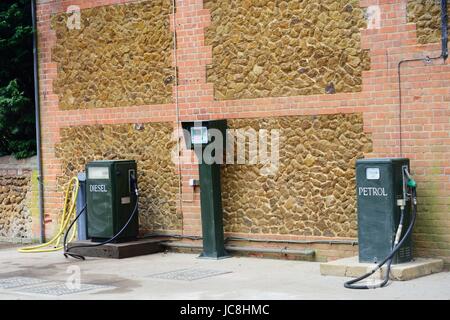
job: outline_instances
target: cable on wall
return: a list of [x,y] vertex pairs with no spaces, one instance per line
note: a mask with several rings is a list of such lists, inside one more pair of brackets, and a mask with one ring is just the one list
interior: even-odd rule
[[431,63],[431,61],[443,59],[444,64],[448,56],[448,13],[447,0],[440,0],[441,12],[441,54],[436,57],[431,57],[427,56],[423,58],[406,59],[399,61],[397,69],[398,81],[399,110],[399,149],[400,157],[403,157],[403,142],[402,119],[402,113],[403,101],[402,97],[401,74],[401,69],[402,65],[410,62],[421,61],[427,63]]
[[174,74],[175,92],[176,125],[177,150],[177,154],[178,178],[178,185],[179,209],[181,213],[181,234],[184,235],[184,220],[182,212],[183,212],[182,185],[181,161],[180,130],[180,121],[179,102],[178,79],[178,69],[177,46],[176,9],[176,0],[172,0],[172,13],[173,35]]

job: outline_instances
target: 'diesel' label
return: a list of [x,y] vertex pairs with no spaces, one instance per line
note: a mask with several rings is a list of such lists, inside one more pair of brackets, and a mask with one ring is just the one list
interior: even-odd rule
[[102,184],[100,185],[90,185],[89,187],[89,191],[92,192],[96,192],[105,193],[107,192],[106,185]]

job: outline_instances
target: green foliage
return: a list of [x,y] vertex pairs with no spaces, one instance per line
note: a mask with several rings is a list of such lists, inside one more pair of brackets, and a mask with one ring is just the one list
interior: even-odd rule
[[0,155],[12,154],[17,158],[24,158],[36,154],[34,105],[33,98],[33,68],[32,35],[31,9],[29,0],[1,0],[0,5]]

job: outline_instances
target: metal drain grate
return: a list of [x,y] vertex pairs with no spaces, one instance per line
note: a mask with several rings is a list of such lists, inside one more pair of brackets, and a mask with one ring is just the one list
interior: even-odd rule
[[81,284],[79,288],[69,288],[65,283],[55,282],[49,282],[49,283],[42,285],[30,287],[26,287],[15,290],[14,291],[22,293],[42,294],[47,295],[58,296],[88,291],[100,289],[110,289],[114,287],[102,285],[85,284]]
[[177,280],[192,281],[210,277],[231,273],[231,271],[204,269],[190,268],[192,269],[184,269],[176,270],[168,272],[150,275],[150,277],[154,278],[172,280]]
[[35,278],[25,277],[21,277],[20,276],[16,277],[4,278],[0,279],[0,288],[3,289],[10,289],[19,287],[28,286],[39,284],[45,282],[45,280]]

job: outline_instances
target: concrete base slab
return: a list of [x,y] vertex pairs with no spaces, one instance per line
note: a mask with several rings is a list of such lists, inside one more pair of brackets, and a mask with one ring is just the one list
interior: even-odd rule
[[69,244],[69,248],[75,247],[69,251],[72,253],[79,254],[88,257],[94,257],[107,258],[120,259],[162,252],[164,248],[161,244],[162,241],[166,241],[168,239],[139,239],[139,240],[121,243],[110,243],[105,245],[93,247],[88,247],[74,248],[79,245],[85,245],[90,246],[96,244],[96,243],[89,240],[85,241],[77,241]]
[[[417,258],[410,262],[394,265],[391,266],[391,279],[393,280],[406,281],[442,271],[444,264],[443,260],[439,259],[433,259]],[[375,264],[367,263],[359,263],[357,255],[354,257],[341,259],[325,263],[320,263],[320,273],[323,275],[349,277],[358,277],[372,270],[375,266]],[[371,277],[383,279],[386,271],[386,266],[384,266],[376,273]]]
[[[111,259],[89,258],[85,261],[64,258],[61,252],[48,252],[37,254],[26,254],[17,252],[17,248],[0,250],[0,279],[15,277],[27,277],[46,281],[67,283],[69,272],[75,266],[79,266],[81,271],[80,286],[89,285],[111,286],[116,288],[80,292],[56,297],[41,294],[16,292],[12,289],[0,289],[0,300],[48,300],[125,300],[292,300],[419,300],[450,300],[450,272],[442,272],[404,282],[392,281],[383,290],[351,290],[344,288],[343,284],[347,278],[320,276],[320,263],[289,260],[259,259],[243,257],[235,257],[218,261],[197,259],[198,254],[159,253],[126,259]],[[189,272],[193,270],[226,271],[230,273],[189,281],[155,278],[154,275],[172,272],[181,272],[182,269]],[[168,319],[180,318],[179,309],[172,317],[170,313]],[[220,313],[215,312],[213,318],[222,318]]]

